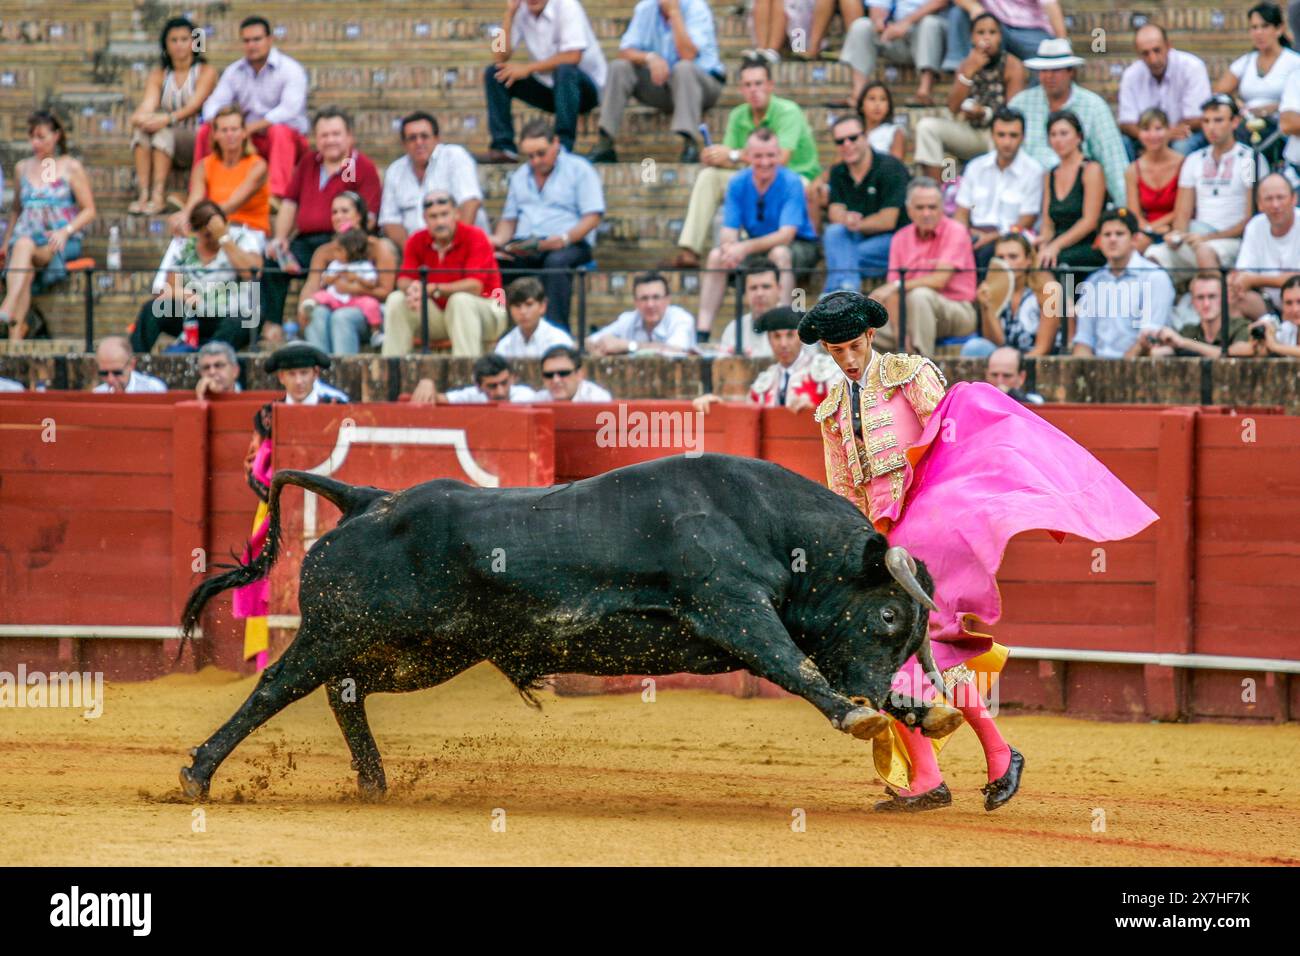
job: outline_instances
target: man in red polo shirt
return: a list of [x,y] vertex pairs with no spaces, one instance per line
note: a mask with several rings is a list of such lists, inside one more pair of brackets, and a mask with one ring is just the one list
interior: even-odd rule
[[365,209],[367,231],[372,227],[382,194],[379,175],[373,162],[356,148],[348,116],[339,109],[330,107],[317,112],[312,126],[316,149],[301,158],[283,196],[274,222],[273,235],[266,248],[266,257],[279,263],[279,270],[269,268],[262,281],[262,319],[277,326],[281,323],[290,277],[307,269],[315,250],[332,239],[335,231],[331,219],[331,203],[341,193],[349,191],[361,196]]
[[453,196],[444,190],[429,191],[422,202],[426,228],[416,232],[407,240],[396,290],[387,297],[384,310],[383,356],[398,356],[410,353],[415,332],[419,329],[421,312],[419,270],[422,265],[430,270],[427,281],[429,332],[430,339],[451,338],[453,357],[476,357],[488,352],[507,327],[504,299],[493,243],[481,229],[459,221]]

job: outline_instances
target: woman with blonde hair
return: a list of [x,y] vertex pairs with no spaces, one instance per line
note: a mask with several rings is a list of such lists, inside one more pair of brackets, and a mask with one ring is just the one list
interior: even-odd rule
[[199,203],[206,199],[216,203],[227,221],[258,232],[264,241],[270,230],[270,198],[267,163],[255,150],[248,134],[243,114],[237,105],[231,104],[219,110],[212,119],[212,148],[208,156],[194,165],[188,198],[184,206],[170,221],[172,235],[179,237],[187,235],[189,215]]
[[960,353],[962,358],[986,358],[1000,346],[1010,346],[1027,355],[1045,355],[1050,353],[1054,343],[1042,333],[1041,315],[1050,275],[1033,267],[1033,247],[1028,237],[1018,230],[1001,234],[996,241],[986,277],[977,290],[977,303],[980,313],[980,335],[965,342]]
[[1178,190],[1178,181],[1184,156],[1170,147],[1172,133],[1167,115],[1161,109],[1153,107],[1146,110],[1139,117],[1138,126],[1143,152],[1126,170],[1126,204],[1137,215],[1139,232],[1134,235],[1134,246],[1143,256],[1151,245],[1161,242],[1172,227]]

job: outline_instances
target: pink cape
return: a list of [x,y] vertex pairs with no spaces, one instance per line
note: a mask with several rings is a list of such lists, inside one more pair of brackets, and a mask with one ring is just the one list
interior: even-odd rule
[[[937,612],[930,615],[929,629],[936,666],[943,671],[991,649],[991,637],[971,634],[961,627],[968,614],[988,625],[1000,619],[1002,607],[995,577],[1009,540],[1019,532],[1043,528],[1060,542],[1069,533],[1097,542],[1130,538],[1159,517],[1080,444],[990,384],[965,382],[954,385],[937,407],[908,457],[918,456],[900,520],[886,533],[891,545],[900,545],[925,563],[935,582]],[[898,689],[906,691],[915,658],[905,664]]]

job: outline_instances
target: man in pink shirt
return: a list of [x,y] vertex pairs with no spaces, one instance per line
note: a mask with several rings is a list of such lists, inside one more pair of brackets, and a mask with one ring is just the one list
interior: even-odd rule
[[906,288],[907,338],[902,350],[930,357],[934,355],[936,339],[974,334],[976,326],[976,286],[975,263],[968,232],[959,223],[943,214],[941,185],[929,177],[916,177],[908,186],[906,205],[910,224],[896,232],[891,240],[887,282],[872,291],[871,297],[886,307],[889,315],[888,324],[875,335],[877,348],[891,352],[898,346],[899,288]]

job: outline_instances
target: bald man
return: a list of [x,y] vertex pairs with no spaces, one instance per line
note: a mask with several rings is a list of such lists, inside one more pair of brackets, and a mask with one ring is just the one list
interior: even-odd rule
[[92,392],[125,394],[136,393],[161,393],[167,391],[167,386],[162,380],[135,370],[136,360],[129,341],[125,336],[115,335],[102,339],[95,353],[99,383]]
[[986,367],[985,380],[1013,398],[1025,404],[1044,404],[1043,396],[1025,390],[1026,372],[1023,365],[1023,354],[1017,349],[1007,346],[1003,346],[994,350],[989,356]]
[[1249,319],[1255,320],[1270,312],[1281,312],[1281,288],[1300,265],[1300,218],[1296,213],[1296,194],[1289,180],[1280,174],[1270,174],[1261,180],[1257,191],[1259,211],[1246,225],[1235,265],[1237,269],[1229,275],[1228,281],[1231,304]]

